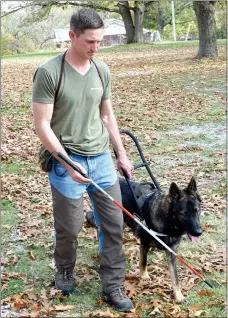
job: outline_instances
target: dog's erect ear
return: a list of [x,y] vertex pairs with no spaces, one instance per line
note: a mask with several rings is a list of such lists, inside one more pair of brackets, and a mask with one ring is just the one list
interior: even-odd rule
[[177,183],[172,182],[170,186],[169,192],[169,196],[173,199],[180,199],[182,195],[181,196],[181,191],[176,184]]
[[186,191],[189,195],[192,194],[196,194],[197,190],[197,188],[196,181],[194,177],[192,177],[189,184],[188,185],[188,186],[186,190]]

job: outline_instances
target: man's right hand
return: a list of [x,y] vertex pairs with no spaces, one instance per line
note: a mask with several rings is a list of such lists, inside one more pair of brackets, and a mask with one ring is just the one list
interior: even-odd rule
[[[90,183],[91,181],[91,179],[83,177],[80,173],[76,171],[71,167],[68,164],[66,168],[72,179],[73,180],[79,183]],[[77,162],[72,160],[73,164],[79,168],[81,170],[83,174],[87,174],[87,171]]]

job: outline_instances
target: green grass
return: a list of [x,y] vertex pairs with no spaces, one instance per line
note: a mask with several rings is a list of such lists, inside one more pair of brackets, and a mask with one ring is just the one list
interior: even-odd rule
[[13,110],[13,108],[9,106],[11,105],[6,103],[8,102],[4,103],[4,104],[8,105],[5,107],[4,105],[1,109],[2,114],[5,115],[9,115],[11,114],[16,116],[17,115],[24,115],[28,110],[29,109],[25,107],[15,108]]
[[2,164],[2,173],[19,174],[23,173],[22,172],[21,170],[27,167],[27,165],[22,162],[16,162],[12,163]]
[[54,51],[50,52],[46,52],[38,53],[36,52],[32,53],[20,54],[10,55],[2,56],[2,59],[6,59],[9,60],[7,59],[19,58],[23,59],[24,58],[31,58],[46,57],[50,57],[54,56],[59,53],[61,52],[58,51]]
[[[74,293],[71,294],[66,300],[62,301],[61,302],[63,304],[70,305],[74,305],[75,307],[73,312],[76,317],[82,317],[85,312],[93,312],[97,309],[96,306],[100,298],[100,294],[101,290],[100,282],[92,279],[88,282],[83,283],[82,285],[78,286]],[[101,310],[107,310],[105,309],[109,307],[107,305],[103,305]],[[55,305],[60,303],[58,299],[54,301]]]
[[22,275],[26,273],[27,279],[27,280],[31,282],[31,283],[36,281],[40,283],[38,284],[45,285],[43,284],[49,285],[51,280],[51,276],[54,280],[54,273],[52,269],[48,267],[49,261],[49,260],[45,254],[45,253],[36,260],[31,260],[27,254],[21,255],[21,256],[18,261],[14,266],[10,266],[6,269],[10,272],[15,272]]
[[[212,280],[214,279],[218,280],[220,279],[225,280],[225,274],[223,273],[213,273],[212,275],[208,275],[208,277],[204,277],[210,282],[212,282],[213,286],[213,289],[211,289],[202,281],[197,284],[192,290],[188,292],[188,297],[187,299],[191,306],[201,304],[205,307],[200,310],[203,310],[202,317],[216,317],[221,318],[226,317],[226,310],[225,306],[221,305],[220,302],[223,298],[224,300],[224,295],[226,295],[226,286],[224,283],[223,285],[217,284]],[[199,297],[198,292],[203,289],[206,290],[211,294],[207,296],[200,296]],[[210,302],[215,303],[216,301],[218,305],[213,305],[209,306]],[[186,307],[184,304],[183,309],[187,309],[187,305]]]
[[[227,190],[227,186],[226,177],[222,177],[221,179],[220,177],[219,183],[214,185],[213,190],[212,188],[213,193],[218,194],[220,194],[226,196]],[[224,165],[224,169],[225,171],[225,167]]]
[[[112,47],[105,47],[101,48],[101,52],[116,52],[133,51],[146,50],[152,48],[160,49],[176,47],[178,48],[181,47],[186,47],[197,46],[199,45],[199,41],[195,40],[191,41],[175,41],[177,42],[169,41],[165,41],[158,43],[150,43],[142,44],[136,43],[124,45],[120,45]],[[216,41],[218,45],[226,45],[227,40],[225,39],[220,39]]]
[[[16,245],[15,240],[17,236],[17,227],[19,220],[18,213],[11,202],[7,200],[2,200],[1,203],[1,256],[4,260],[4,258],[10,259],[16,256],[16,253],[7,256],[6,253],[10,250],[14,250],[14,246]],[[1,293],[2,298],[17,294],[24,290],[24,281],[18,277],[18,279],[13,279],[9,281],[7,288],[3,289]],[[9,270],[7,264],[3,266],[2,273]],[[14,273],[14,268],[13,271]]]
[[[52,257],[52,253],[44,247],[31,247],[29,243],[34,242],[34,238],[27,239],[25,242],[20,242],[20,237],[17,228],[20,220],[18,214],[18,212],[10,201],[6,200],[1,200],[1,256],[8,259],[9,263],[4,264],[4,272],[10,273],[14,273],[18,275],[18,279],[14,279],[9,282],[7,289],[2,290],[2,298],[23,292],[25,283],[23,279],[19,279],[23,276],[27,275],[26,284],[30,281],[31,285],[37,280],[42,285],[50,285],[50,278],[53,274],[53,270],[49,268],[48,264],[49,264]],[[46,241],[47,244],[51,237],[45,233],[41,239]],[[15,257],[17,258],[16,263],[12,265],[9,261]],[[31,250],[36,260],[31,260],[29,254]],[[13,251],[13,254],[7,255],[8,250]]]
[[214,116],[218,116],[222,115],[222,117],[220,117],[220,120],[223,120],[225,123],[225,105],[223,104],[219,101],[215,101],[213,105],[209,110],[209,115]]
[[1,210],[1,224],[3,228],[7,226],[11,226],[14,227],[17,225],[18,221],[18,215],[16,210],[13,204],[8,200],[2,200],[0,204]]
[[[199,41],[195,40],[191,41],[175,41],[177,42],[169,41],[164,41],[160,43],[150,43],[142,44],[136,43],[124,45],[120,45],[111,47],[101,47],[100,50],[102,52],[116,52],[142,50],[146,50],[150,48],[162,48],[160,49],[175,47],[179,48],[180,47],[184,47],[197,46],[199,45]],[[49,52],[45,52],[37,53],[38,52],[22,54],[8,55],[2,56],[2,59],[7,60],[5,59],[22,58],[20,59],[27,58],[50,57],[54,56],[59,53],[61,52],[59,51],[53,51]],[[227,41],[226,39],[218,39],[217,42],[218,45],[226,45]]]
[[14,174],[19,175],[23,174],[30,175],[34,174],[34,169],[36,169],[37,165],[35,164],[27,164],[23,161],[19,159],[12,159],[12,162],[7,163],[3,163],[1,169],[2,173],[7,174]]
[[7,290],[3,290],[1,293],[2,299],[6,298],[7,297],[21,293],[24,291],[24,281],[19,279],[14,279],[9,282],[9,284]]
[[[19,275],[17,280],[9,282],[7,288],[2,291],[2,299],[11,295],[14,295],[24,291],[25,287],[24,286],[29,284],[32,285],[34,284],[38,286],[38,288],[47,287],[51,284],[51,278],[54,282],[54,271],[48,267],[48,263],[47,259],[45,260],[32,261],[26,255],[21,255],[17,263],[13,266],[6,266],[5,269],[9,274],[12,273]],[[18,278],[25,276],[26,274],[26,279],[24,280]]]
[[[204,250],[210,244],[211,244],[216,241],[218,242],[220,247],[221,246],[225,243],[226,238],[225,227],[225,222],[223,219],[222,221],[212,214],[204,216],[201,216],[201,224],[207,224],[211,225],[211,230],[204,232],[203,233],[200,239],[200,242],[195,244],[190,241],[187,236],[184,236],[184,238],[180,246],[180,251],[200,252]],[[219,228],[219,231],[216,231],[217,228]]]

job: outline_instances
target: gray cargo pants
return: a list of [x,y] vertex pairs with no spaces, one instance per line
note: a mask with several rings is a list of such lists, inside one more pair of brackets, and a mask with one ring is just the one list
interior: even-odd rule
[[[100,222],[100,226],[103,233],[103,249],[100,257],[100,270],[99,272],[104,292],[109,292],[114,289],[123,286],[125,274],[125,257],[122,248],[123,222],[123,218],[122,211],[108,198],[100,191],[90,192],[90,197],[97,211]],[[57,269],[73,269],[76,261],[76,252],[78,244],[78,240],[77,238],[82,226],[84,220],[83,205],[83,199],[71,199],[64,196],[52,185],[51,186],[53,202],[54,226],[56,233],[56,243],[54,255]],[[118,180],[114,185],[105,190],[110,195],[116,200],[121,203],[121,194]]]

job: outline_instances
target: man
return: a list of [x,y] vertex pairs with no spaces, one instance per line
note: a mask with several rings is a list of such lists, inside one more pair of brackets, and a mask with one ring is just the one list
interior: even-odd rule
[[[100,255],[100,276],[102,284],[102,298],[119,311],[127,311],[133,309],[132,301],[124,294],[125,258],[122,248],[123,222],[122,211],[110,200],[90,183],[92,179],[116,200],[121,202],[121,195],[117,175],[111,157],[109,149],[109,137],[117,156],[117,167],[121,174],[125,171],[130,179],[132,166],[127,157],[119,134],[110,99],[111,86],[109,68],[100,61],[93,61],[94,54],[98,51],[103,35],[103,22],[98,14],[90,9],[82,9],[71,16],[69,36],[72,43],[65,55],[61,54],[42,64],[34,75],[33,96],[33,107],[34,121],[37,134],[43,145],[53,156],[51,169],[49,173],[49,180],[51,187],[53,203],[54,226],[56,234],[56,244],[54,254],[57,271],[55,278],[56,288],[68,294],[74,291],[75,285],[73,270],[76,260],[77,238],[83,222],[82,194],[87,191],[92,202],[96,222],[100,229],[99,237]],[[87,179],[73,169],[56,155],[58,151],[66,156],[88,176]]]

